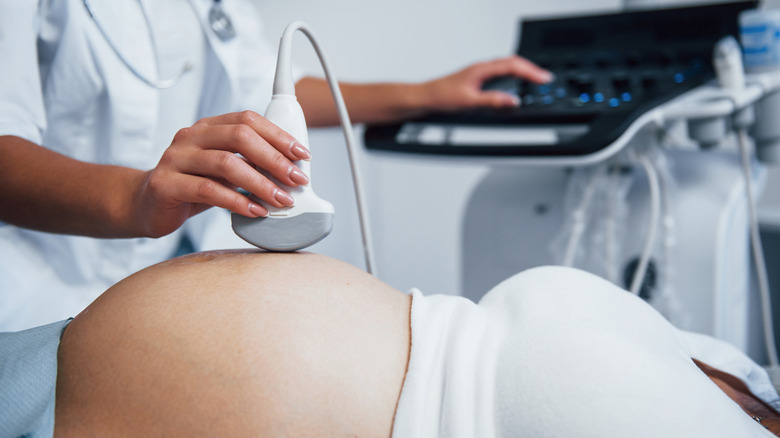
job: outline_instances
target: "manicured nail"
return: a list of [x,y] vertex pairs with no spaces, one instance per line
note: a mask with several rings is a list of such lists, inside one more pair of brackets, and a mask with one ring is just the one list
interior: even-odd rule
[[255,216],[256,217],[267,217],[268,215],[268,211],[267,211],[263,208],[255,204],[250,203],[249,206],[249,212]]
[[310,160],[311,156],[310,152],[302,145],[296,141],[292,142],[291,150],[292,154],[299,160]]
[[544,70],[541,74],[541,79],[542,79],[544,83],[550,83],[554,81],[555,77],[555,76],[552,72]]
[[297,184],[301,185],[305,185],[309,183],[308,177],[299,169],[294,165],[290,167],[289,176],[291,180]]
[[290,195],[283,191],[276,189],[275,189],[274,193],[274,197],[277,201],[283,205],[287,206],[291,206],[294,204],[294,200]]

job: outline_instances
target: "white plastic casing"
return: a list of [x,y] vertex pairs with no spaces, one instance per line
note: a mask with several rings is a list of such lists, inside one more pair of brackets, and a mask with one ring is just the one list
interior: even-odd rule
[[[311,186],[311,167],[309,161],[300,160],[293,163],[310,178],[309,184],[304,186],[290,187],[281,183],[266,172],[261,170],[263,174],[293,197],[295,204],[290,207],[279,208],[268,205],[264,202],[260,201],[269,212],[269,217],[290,217],[309,212],[334,213],[332,204],[318,197],[314,192]],[[309,143],[305,118],[301,107],[294,95],[278,94],[273,96],[266,110],[265,118],[293,136],[304,146],[308,149]]]
[[713,64],[716,72],[718,83],[722,88],[730,90],[739,90],[745,87],[745,77],[740,46],[734,37],[728,36],[720,40],[715,46],[713,56]]

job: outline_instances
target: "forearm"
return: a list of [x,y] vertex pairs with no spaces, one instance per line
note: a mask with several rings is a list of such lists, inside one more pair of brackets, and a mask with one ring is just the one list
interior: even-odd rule
[[[340,83],[340,87],[351,119],[353,123],[368,123],[387,122],[404,119],[421,115],[433,107],[424,84],[390,83],[357,84],[345,83]],[[307,77],[298,81],[296,85],[296,93],[309,125],[318,127],[335,125],[339,123],[338,116],[333,98],[327,82],[318,78]]]
[[[339,84],[352,121],[358,123],[390,122],[420,116],[433,111],[454,111],[478,107],[488,107],[499,108],[519,105],[518,97],[499,91],[482,90],[482,85],[490,78],[509,75],[539,83],[549,82],[552,78],[551,73],[518,56],[511,56],[506,58],[474,64],[454,73],[435,79],[419,83]],[[324,80],[308,77],[300,80],[296,85],[296,92],[309,126],[330,126],[338,123],[337,113],[327,84]]]
[[140,235],[139,231],[133,229],[133,221],[128,212],[134,193],[133,187],[137,187],[143,178],[142,171],[116,166],[100,165],[75,160],[15,136],[0,136],[0,220],[18,226],[49,232],[101,237],[130,237]]

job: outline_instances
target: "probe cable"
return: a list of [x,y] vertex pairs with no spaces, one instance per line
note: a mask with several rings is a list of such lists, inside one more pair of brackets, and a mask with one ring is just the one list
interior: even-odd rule
[[347,147],[348,155],[357,207],[366,266],[366,271],[370,274],[377,276],[373,249],[371,243],[371,234],[366,205],[362,191],[363,186],[359,169],[359,164],[352,129],[352,125],[338,84],[311,29],[304,23],[300,21],[294,21],[286,27],[280,41],[279,56],[276,77],[285,80],[275,80],[273,94],[282,94],[295,95],[294,84],[290,67],[291,49],[291,37],[294,32],[300,30],[309,40],[318,56],[335,102]]
[[629,290],[633,295],[638,295],[642,286],[655,241],[660,218],[661,190],[657,171],[656,170],[646,155],[639,155],[637,159],[647,175],[650,198],[650,212],[649,223],[643,249]]
[[573,267],[578,248],[583,234],[587,227],[586,216],[596,192],[602,171],[602,167],[600,166],[592,171],[587,185],[583,193],[582,198],[580,203],[572,214],[572,226],[571,233],[567,242],[566,248],[562,265],[568,267]]
[[751,245],[757,277],[761,301],[763,325],[767,352],[771,367],[779,366],[777,347],[775,341],[769,284],[766,264],[759,232],[759,228],[751,178],[748,139],[746,128],[742,127],[737,132],[742,165],[742,172],[745,179],[745,187],[746,191],[750,224],[750,231]]

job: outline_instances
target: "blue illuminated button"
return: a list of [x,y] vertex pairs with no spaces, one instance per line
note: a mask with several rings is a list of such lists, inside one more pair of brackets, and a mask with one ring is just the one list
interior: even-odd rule
[[538,89],[539,94],[545,95],[549,93],[551,91],[549,85],[540,85],[539,84]]
[[586,103],[590,101],[590,96],[586,93],[582,93],[581,95],[580,93],[579,99],[582,103]]
[[560,98],[564,98],[566,95],[566,89],[562,87],[560,87],[556,89],[555,92],[556,97]]
[[676,73],[674,76],[674,81],[679,84],[680,83],[684,82],[685,78],[683,74],[681,73]]
[[615,107],[619,106],[620,102],[620,101],[618,98],[614,97],[612,98],[610,98],[608,103],[610,107]]
[[553,96],[549,95],[546,95],[541,98],[541,102],[544,104],[549,104],[553,103],[554,99]]
[[625,102],[629,102],[632,100],[632,96],[629,92],[625,92],[621,94],[621,99]]
[[594,101],[599,103],[604,101],[604,94],[599,92],[594,94]]

